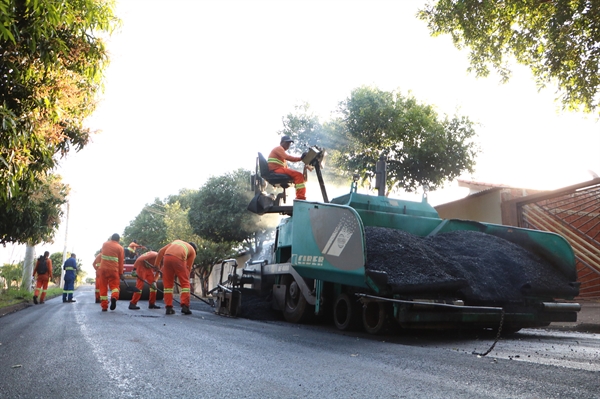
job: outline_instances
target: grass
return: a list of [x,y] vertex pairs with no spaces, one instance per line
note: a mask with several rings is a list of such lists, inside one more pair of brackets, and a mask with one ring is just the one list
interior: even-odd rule
[[[24,289],[11,289],[7,290],[0,290],[0,308],[2,308],[23,302],[32,302],[33,295],[33,291],[29,292],[28,290]],[[56,286],[52,286],[47,289],[46,295],[46,299],[52,298],[62,294],[62,288]]]

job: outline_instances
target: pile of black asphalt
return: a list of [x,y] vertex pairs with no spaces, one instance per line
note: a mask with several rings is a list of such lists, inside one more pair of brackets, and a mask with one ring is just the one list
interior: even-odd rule
[[528,293],[535,292],[539,293],[568,292],[573,290],[569,280],[547,260],[509,241],[492,235],[474,231],[457,231],[435,235],[430,237],[421,237],[398,230],[380,227],[366,227],[367,262],[366,269],[387,273],[389,285],[394,293],[413,294],[428,292],[442,293],[446,291],[452,292],[467,301],[482,303],[521,301]]

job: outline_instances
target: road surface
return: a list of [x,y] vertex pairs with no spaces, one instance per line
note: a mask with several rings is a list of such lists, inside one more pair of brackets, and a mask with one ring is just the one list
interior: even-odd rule
[[164,309],[148,310],[146,302],[140,302],[142,310],[127,310],[128,301],[120,301],[115,311],[101,312],[99,303],[95,305],[91,286],[76,290],[77,303],[62,303],[60,297],[0,318],[0,397],[9,398],[267,398],[600,398],[600,335],[527,329],[507,339],[500,340],[490,354],[484,357],[473,355],[472,351],[485,352],[494,341],[494,336],[489,334],[416,333],[376,337],[360,333],[342,333],[329,326],[294,325],[283,322],[264,322],[216,316],[200,303],[193,303],[193,315],[165,316]]

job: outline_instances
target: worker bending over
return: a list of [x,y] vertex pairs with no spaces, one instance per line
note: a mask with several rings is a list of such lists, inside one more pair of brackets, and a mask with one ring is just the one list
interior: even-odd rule
[[269,155],[268,162],[269,170],[274,173],[287,175],[291,177],[295,185],[296,199],[299,200],[306,200],[306,196],[305,179],[303,174],[297,171],[288,168],[287,161],[294,162],[302,161],[302,157],[298,157],[290,155],[286,152],[290,147],[293,142],[289,136],[286,135],[281,138],[280,145],[274,148]]
[[160,309],[160,307],[155,304],[156,300],[157,290],[155,285],[156,277],[156,271],[147,264],[154,265],[158,253],[154,251],[148,251],[136,259],[133,268],[132,276],[137,278],[136,283],[136,287],[139,291],[133,294],[132,299],[129,305],[129,309],[134,310],[140,309],[137,304],[141,297],[143,288],[146,282],[149,286],[149,309]]
[[177,277],[179,281],[181,291],[180,300],[182,313],[188,315],[192,313],[189,308],[190,304],[190,285],[189,278],[194,260],[196,256],[197,247],[194,243],[190,243],[180,240],[176,240],[160,249],[154,264],[159,269],[162,261],[162,274],[164,290],[164,301],[166,308],[166,315],[174,314],[173,305],[174,278]]

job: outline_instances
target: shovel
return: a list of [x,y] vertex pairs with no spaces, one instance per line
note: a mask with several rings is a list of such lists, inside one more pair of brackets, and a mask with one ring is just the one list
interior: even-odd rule
[[[213,303],[209,302],[202,298],[191,292],[190,293],[191,295],[214,308],[214,301]],[[151,268],[158,271],[161,275],[162,277],[163,273],[159,270],[157,270],[157,268],[149,262],[147,261],[143,261],[145,262],[147,267]],[[181,285],[175,281],[174,282],[177,286],[181,288]]]
[[140,291],[137,287],[133,287],[129,286],[127,282],[124,278],[125,277],[121,276],[121,279],[125,284],[127,288],[127,292],[132,293],[139,293]]

